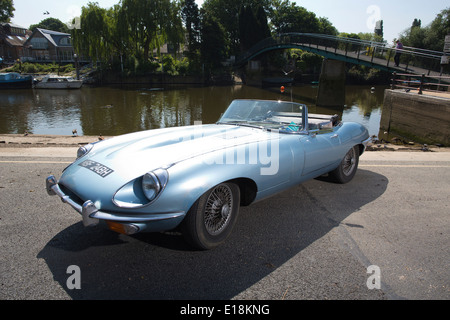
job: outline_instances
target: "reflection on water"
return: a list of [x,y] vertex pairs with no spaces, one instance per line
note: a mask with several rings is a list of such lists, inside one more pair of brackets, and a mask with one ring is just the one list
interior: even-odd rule
[[379,87],[372,93],[370,87],[352,86],[346,88],[346,106],[339,108],[321,108],[314,105],[317,87],[300,86],[288,88],[283,95],[276,89],[265,89],[238,85],[236,86],[186,88],[146,88],[141,86],[92,88],[84,87],[80,90],[0,90],[0,133],[23,133],[71,135],[74,128],[81,135],[118,135],[143,130],[186,125],[193,125],[196,120],[205,123],[215,123],[232,100],[248,98],[261,99],[275,99],[292,100],[309,105],[310,113],[339,114],[344,121],[353,121],[361,123],[369,129],[371,135],[378,135],[383,100],[384,88]]

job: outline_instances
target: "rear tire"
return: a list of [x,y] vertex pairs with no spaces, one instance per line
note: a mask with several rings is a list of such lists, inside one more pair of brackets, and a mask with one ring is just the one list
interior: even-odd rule
[[356,173],[358,167],[359,161],[359,150],[358,146],[354,146],[353,148],[349,150],[340,164],[336,169],[330,172],[331,178],[338,183],[345,184],[351,181],[354,177]]
[[194,247],[201,250],[209,250],[223,243],[231,233],[237,219],[239,213],[240,199],[240,191],[238,186],[233,183],[223,183],[214,187],[201,196],[194,204],[183,221],[181,227],[183,235],[188,243]]

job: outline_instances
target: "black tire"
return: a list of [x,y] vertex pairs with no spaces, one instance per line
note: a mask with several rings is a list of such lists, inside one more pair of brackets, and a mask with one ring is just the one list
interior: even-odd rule
[[212,249],[223,243],[231,233],[237,219],[239,213],[240,199],[240,191],[238,186],[233,183],[223,183],[214,187],[201,196],[194,204],[183,221],[181,228],[183,235],[188,243],[194,247],[201,250],[207,250]]
[[340,164],[336,169],[330,172],[331,178],[338,183],[345,184],[351,181],[354,177],[356,173],[358,167],[359,161],[359,150],[358,146],[354,146],[353,148],[349,150]]

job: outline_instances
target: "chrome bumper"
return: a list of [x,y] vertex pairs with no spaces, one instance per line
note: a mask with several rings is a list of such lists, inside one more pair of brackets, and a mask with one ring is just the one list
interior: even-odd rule
[[370,137],[366,139],[367,140],[362,141],[362,143],[366,148],[368,144],[368,143],[372,142],[372,138]]
[[[46,188],[47,192],[51,197],[56,195],[61,198],[62,202],[70,205],[74,209],[82,215],[83,225],[86,227],[95,226],[102,220],[126,224],[142,224],[164,222],[170,220],[180,220],[185,217],[186,212],[178,212],[159,214],[149,214],[129,215],[104,212],[99,210],[91,200],[86,201],[81,205],[72,199],[62,191],[55,177],[50,175],[46,180]],[[133,234],[139,232],[140,228],[136,226],[129,225],[131,229],[129,234]]]
[[372,138],[370,137],[366,139],[367,140],[362,141],[362,143],[364,147],[364,151],[365,151],[369,143],[372,142]]

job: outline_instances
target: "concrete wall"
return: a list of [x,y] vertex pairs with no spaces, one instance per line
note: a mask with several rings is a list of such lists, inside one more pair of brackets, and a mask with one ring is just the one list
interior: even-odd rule
[[319,88],[316,105],[326,107],[344,106],[345,102],[345,81],[346,77],[345,72],[345,62],[341,61],[334,60],[328,59],[324,59],[321,72],[319,84]]
[[381,129],[387,131],[391,134],[397,134],[421,143],[436,144],[442,144],[446,146],[450,146],[450,99],[446,98],[430,96],[431,95],[419,95],[416,90],[408,93],[403,90],[391,90],[387,89],[385,93],[384,103],[380,125]]

